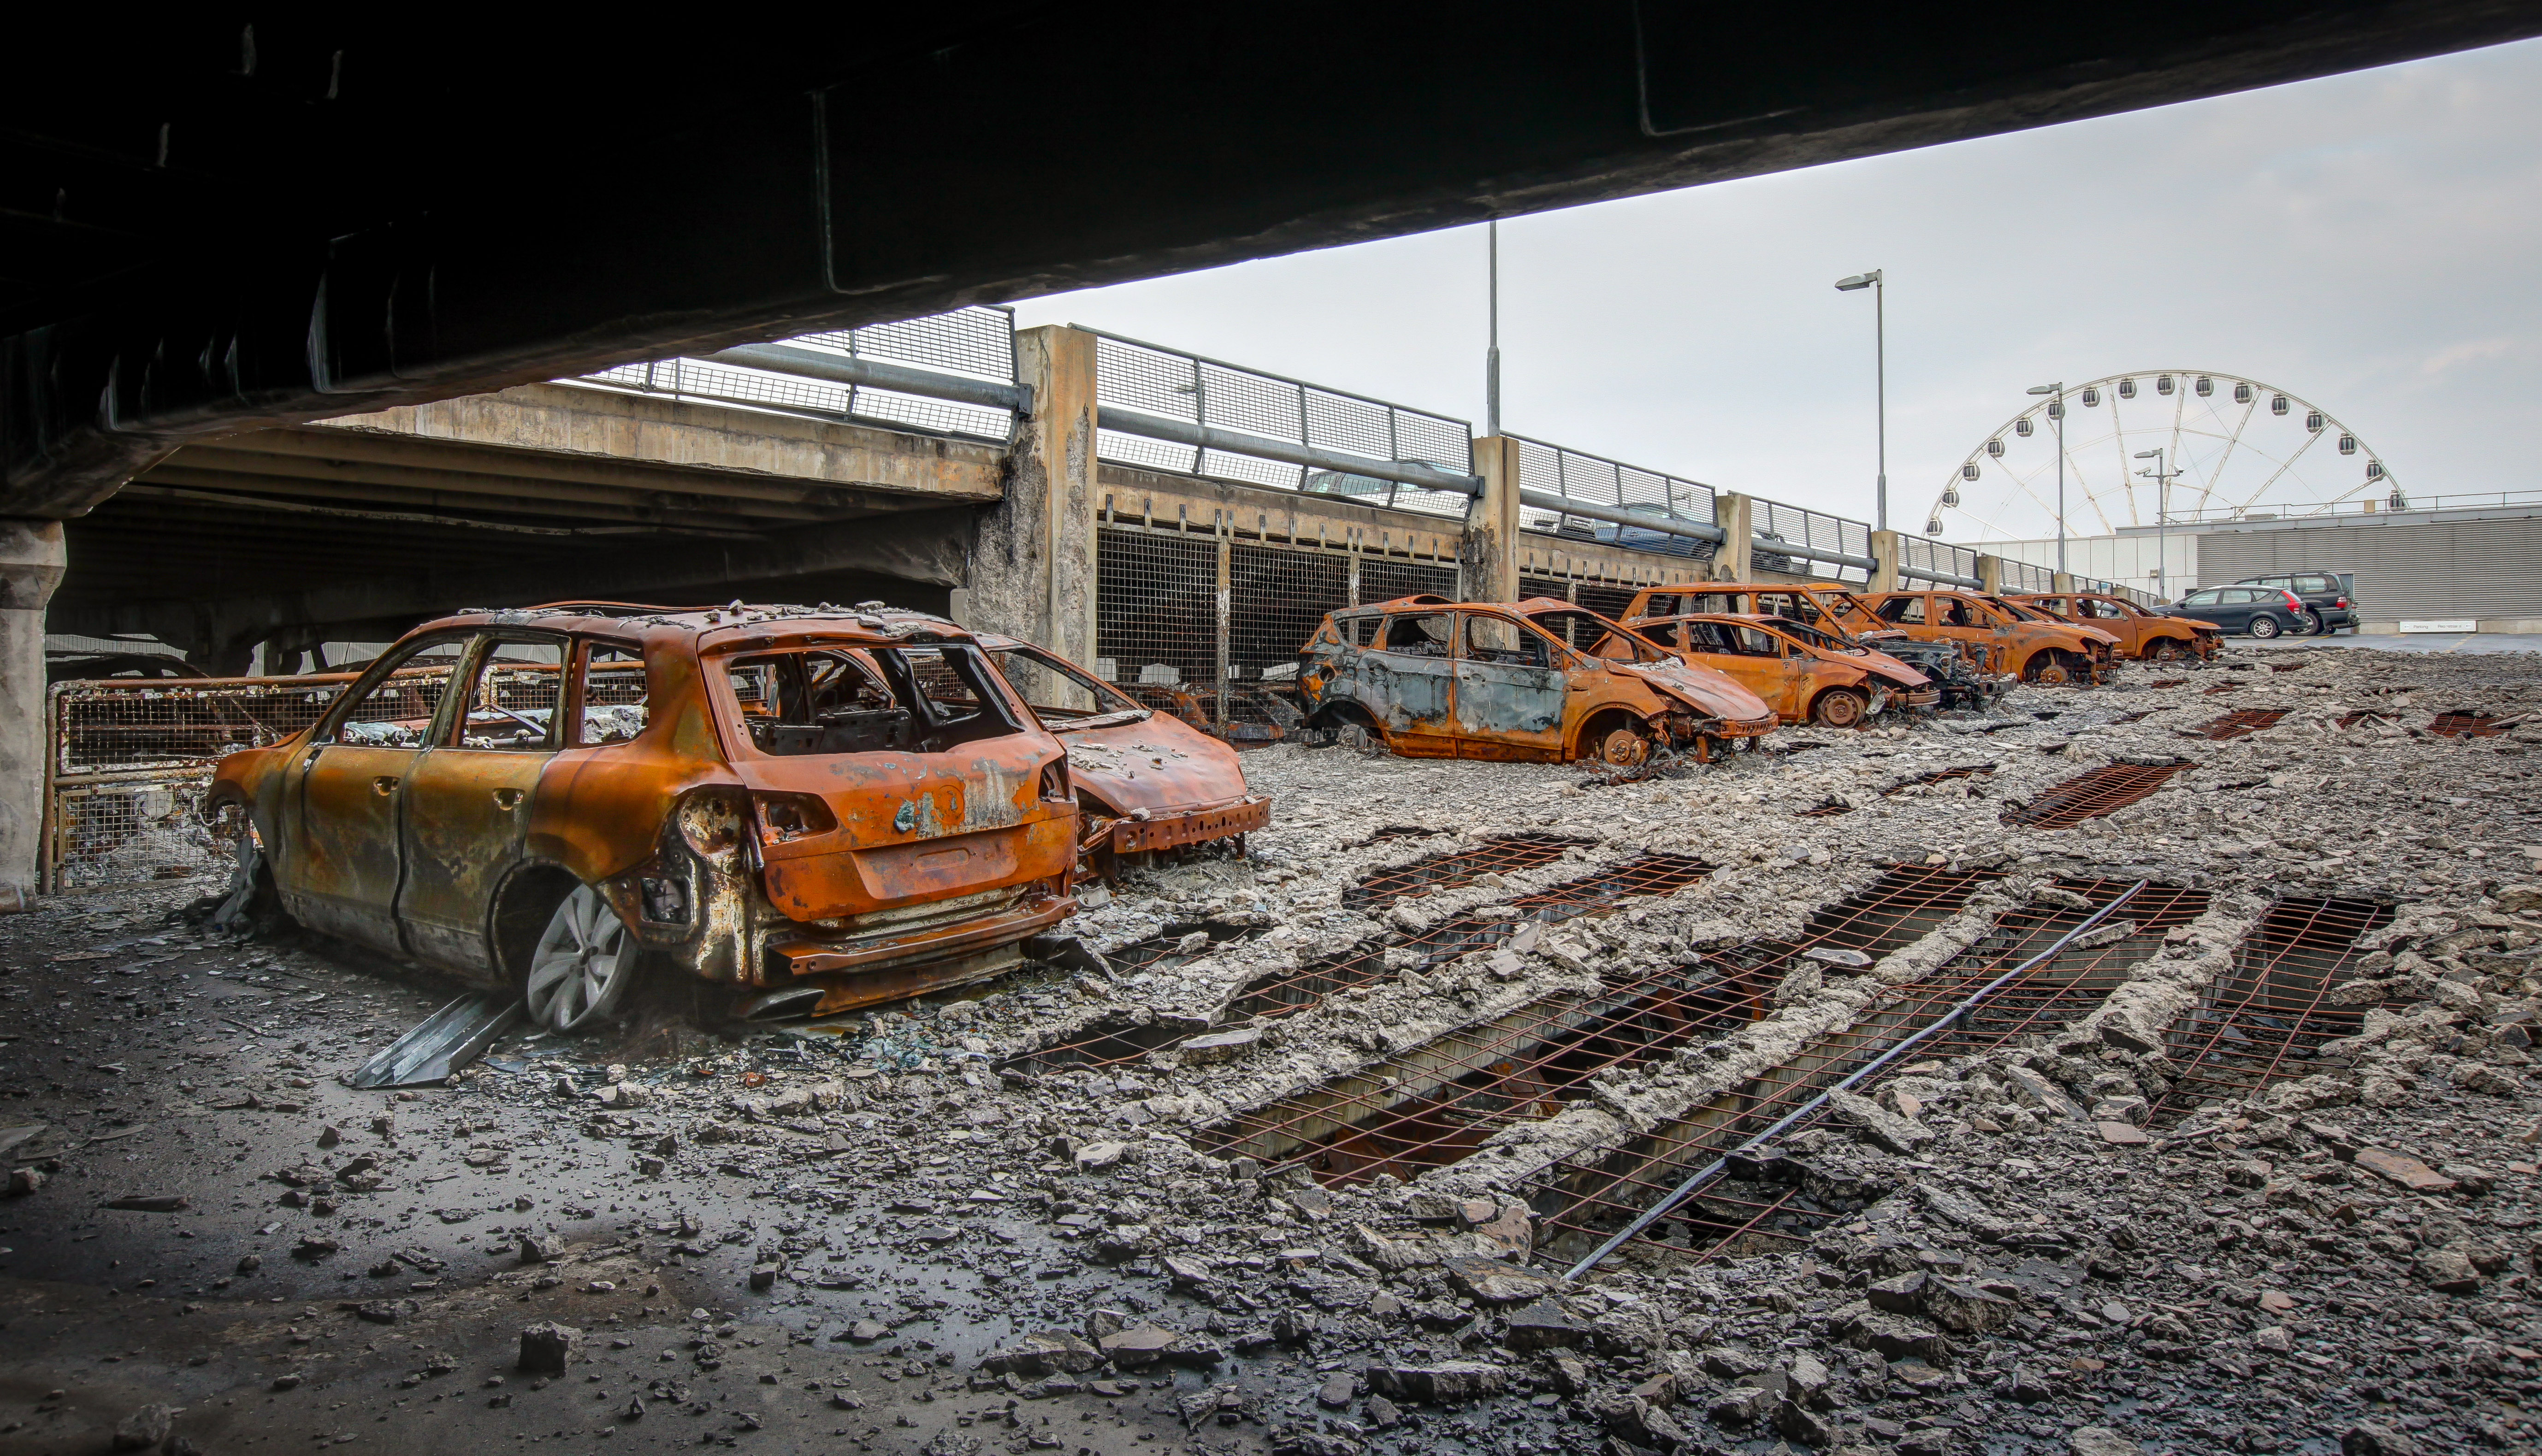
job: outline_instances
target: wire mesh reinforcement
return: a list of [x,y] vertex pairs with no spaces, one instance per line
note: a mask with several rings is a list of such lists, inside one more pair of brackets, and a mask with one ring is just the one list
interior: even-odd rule
[[[1534,1202],[1541,1219],[1540,1252],[1565,1263],[1585,1255],[1670,1196],[1693,1174],[1797,1112],[1820,1094],[1921,1031],[1951,1022],[1918,1046],[1903,1073],[1939,1058],[1981,1052],[2087,1012],[2119,984],[2129,967],[2156,952],[2166,931],[2194,920],[2209,903],[2206,892],[2176,886],[2146,886],[2112,919],[1952,1020],[1954,1011],[1978,989],[2046,949],[2128,893],[2134,882],[2058,880],[2057,888],[2079,898],[2081,905],[2035,904],[2002,914],[1984,937],[1854,1027],[1817,1039],[1784,1064],[1703,1104],[1682,1119],[1606,1155],[1565,1161]],[[1724,1176],[1704,1186],[1625,1247],[1625,1257],[1688,1260],[1794,1249],[1829,1218],[1847,1211],[1840,1193]],[[1792,1127],[1785,1142],[1826,1123],[1824,1109]]]
[[2144,685],[2147,689],[2158,690],[2168,689],[2186,686],[2187,680],[2183,679],[2169,679],[2148,682]]
[[1958,779],[1990,775],[1995,772],[1998,765],[1988,764],[1952,766],[1918,773],[1882,790],[1883,796],[1895,796],[1915,788]]
[[2218,741],[2236,739],[2273,727],[2286,716],[2288,710],[2267,709],[2236,709],[2195,729],[2179,730],[2183,736]]
[[2164,764],[2114,763],[2052,786],[2033,801],[2005,811],[2003,823],[2045,830],[2068,829],[2092,818],[2105,816],[2146,798],[2174,776],[2194,765],[2184,762]]
[[1365,944],[1338,955],[1320,958],[1293,971],[1274,972],[1246,984],[1222,1014],[1222,1022],[1284,1016],[1318,1005],[1331,995],[1412,972],[1426,972],[1474,951],[1488,949],[1534,921],[1555,924],[1632,897],[1669,895],[1702,880],[1713,866],[1689,856],[1651,852],[1569,882],[1453,916],[1415,935]]
[[2451,711],[2437,714],[2430,726],[2430,731],[2439,736],[2475,738],[2501,736],[2512,725],[2496,715],[2478,712]]
[[2202,690],[2202,695],[2217,695],[2228,694],[2243,691],[2243,685],[2232,682],[2224,682]]
[[1428,856],[1407,864],[1373,872],[1345,891],[1341,903],[1345,908],[1368,911],[1408,896],[1415,898],[1469,886],[1485,874],[1523,872],[1550,863],[1572,848],[1597,842],[1580,837],[1539,834],[1524,834],[1492,840],[1476,847]]
[[1604,1071],[1661,1059],[1681,1048],[1733,1031],[1765,1013],[1765,993],[1809,950],[1875,958],[1917,938],[1959,909],[1986,875],[1918,866],[1895,868],[1862,893],[1821,910],[1793,939],[1754,942],[1722,955],[1656,970],[1609,975],[1597,994],[1558,993],[1491,1022],[1469,1027],[1300,1095],[1237,1115],[1206,1132],[1205,1143],[1222,1156],[1250,1155],[1267,1163],[1302,1162],[1326,1184],[1360,1182],[1384,1172],[1402,1179],[1458,1160],[1494,1132],[1518,1122],[1554,1115]]
[[2306,898],[2278,901],[2236,946],[2232,967],[2165,1034],[2165,1055],[2184,1071],[2153,1109],[2154,1122],[2170,1123],[2206,1102],[2241,1098],[2280,1078],[2306,1075],[2323,1068],[2318,1057],[2324,1043],[2359,1032],[2366,1006],[2329,1004],[2332,991],[2352,977],[2359,938],[2393,919],[2393,907],[2367,901]]

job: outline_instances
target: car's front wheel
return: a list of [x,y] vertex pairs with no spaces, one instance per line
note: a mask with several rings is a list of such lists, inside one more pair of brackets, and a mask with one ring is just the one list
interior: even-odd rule
[[2253,617],[2248,628],[2250,635],[2263,639],[2275,638],[2280,634],[2281,626],[2275,617],[2263,614]]
[[639,951],[620,917],[600,894],[588,886],[578,886],[558,903],[538,940],[526,978],[525,994],[530,1018],[551,1031],[569,1034],[599,1024],[615,1012],[635,978]]

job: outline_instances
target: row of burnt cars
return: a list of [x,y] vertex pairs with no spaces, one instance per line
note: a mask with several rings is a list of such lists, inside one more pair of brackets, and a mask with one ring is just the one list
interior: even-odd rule
[[[1223,733],[1153,708],[1038,646],[880,605],[674,609],[575,603],[453,616],[419,626],[350,681],[307,729],[219,763],[204,811],[241,845],[229,918],[289,920],[497,991],[516,990],[540,1026],[572,1033],[610,1020],[657,973],[724,988],[742,1017],[834,1014],[1004,972],[1080,908],[1080,888],[1133,856],[1241,838],[1271,821]],[[1354,731],[1404,755],[1642,764],[1661,753],[1710,758],[1793,722],[1843,728],[1899,711],[1983,706],[2014,681],[2097,681],[2117,656],[2211,655],[2213,629],[2097,598],[2017,599],[1939,591],[1861,596],[1838,587],[1702,583],[1645,591],[1620,622],[1562,602],[1454,603],[1422,596],[1331,613],[1298,657],[1291,709],[1303,736]]]

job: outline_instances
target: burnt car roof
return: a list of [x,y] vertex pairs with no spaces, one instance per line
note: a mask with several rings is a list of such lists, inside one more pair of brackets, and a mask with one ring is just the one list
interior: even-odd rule
[[974,640],[973,634],[955,622],[928,614],[869,602],[848,607],[834,605],[749,604],[736,601],[722,606],[679,607],[610,602],[561,602],[522,608],[466,608],[418,627],[541,626],[559,630],[615,631],[624,633],[684,635],[694,639],[710,633],[754,626],[826,627],[851,632],[877,642],[905,640],[934,642]]

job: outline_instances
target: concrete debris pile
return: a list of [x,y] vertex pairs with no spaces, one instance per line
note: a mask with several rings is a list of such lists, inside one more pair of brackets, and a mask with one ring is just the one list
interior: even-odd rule
[[[1585,787],[1559,764],[1423,764],[1284,744],[1244,757],[1277,812],[1249,853],[1131,867],[1067,929],[1076,951],[956,994],[717,1036],[641,1022],[593,1038],[510,1034],[442,1086],[361,1091],[344,1079],[442,999],[446,987],[322,942],[239,943],[168,923],[170,892],[57,902],[1,922],[3,1253],[12,1341],[9,1437],[63,1447],[211,1449],[403,1426],[444,1440],[747,1441],[909,1451],[2427,1451],[2533,1446],[2542,1360],[2542,1099],[2530,1051],[2542,992],[2542,831],[2532,823],[2542,666],[2309,649],[2198,669],[2128,667],[2108,689],[2018,689],[1992,713],[1844,734],[1682,774]],[[2117,812],[2046,832],[2004,814],[2104,764],[2190,764]],[[1577,1276],[1564,1275],[1634,1213],[1683,1187],[1665,1216]],[[2239,738],[2183,738],[2229,707],[2286,711]],[[1973,987],[2053,947],[2036,972],[1942,1024]],[[2454,711],[2489,713],[2502,732],[2433,732]]]

